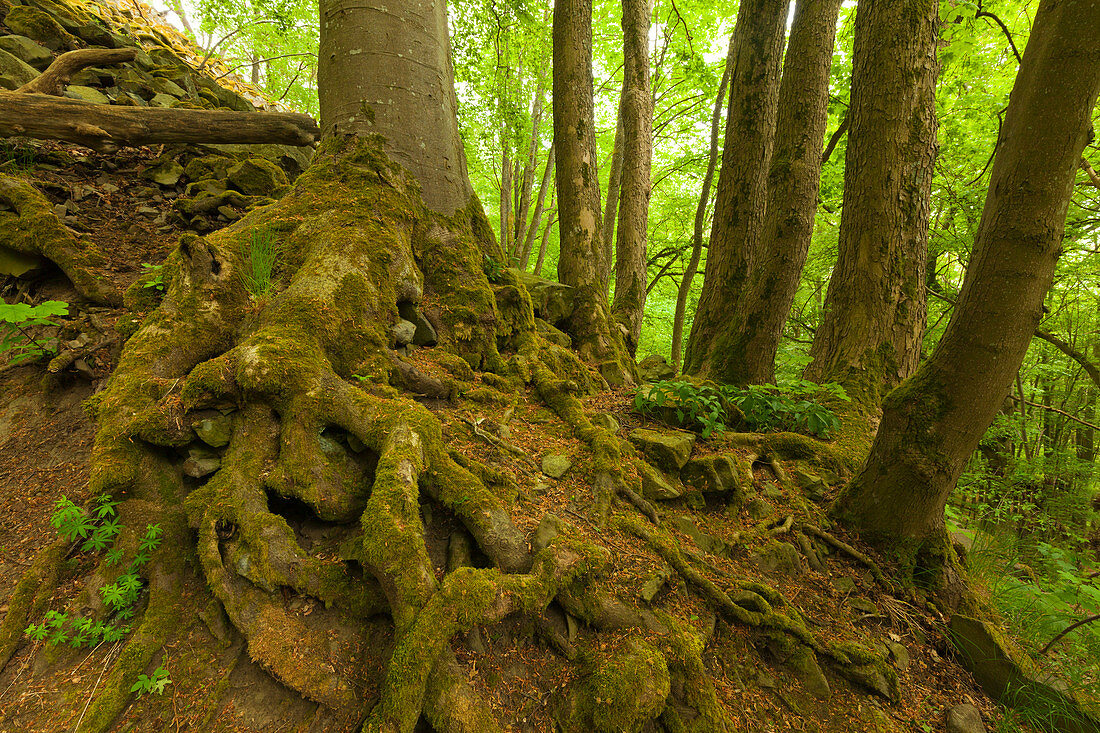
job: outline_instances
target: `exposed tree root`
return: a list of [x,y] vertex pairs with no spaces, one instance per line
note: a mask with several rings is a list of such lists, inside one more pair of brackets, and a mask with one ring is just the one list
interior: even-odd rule
[[40,551],[29,569],[25,572],[15,588],[9,603],[9,608],[0,627],[0,669],[4,666],[23,639],[23,632],[28,620],[41,614],[52,592],[56,586],[62,563],[71,543],[63,539],[58,539]]
[[831,534],[815,526],[800,522],[797,526],[798,531],[810,534],[824,541],[868,567],[877,583],[887,592],[895,592],[895,587],[886,577],[879,566],[870,557]]

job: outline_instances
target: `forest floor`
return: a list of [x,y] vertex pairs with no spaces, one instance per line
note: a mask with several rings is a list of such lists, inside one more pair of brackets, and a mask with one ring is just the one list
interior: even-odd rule
[[[566,519],[585,537],[610,549],[615,557],[608,585],[640,606],[654,604],[686,620],[709,642],[703,658],[716,682],[718,697],[740,731],[944,731],[946,710],[968,701],[979,708],[987,721],[997,720],[996,707],[951,656],[942,617],[927,608],[884,594],[866,568],[841,554],[826,555],[821,573],[796,563],[785,569],[764,568],[760,553],[773,538],[759,528],[787,516],[822,511],[791,482],[781,483],[763,462],[754,466],[753,483],[763,502],[756,513],[718,501],[693,504],[682,499],[661,503],[664,526],[719,576],[758,580],[775,588],[800,609],[816,632],[830,639],[858,641],[886,651],[899,675],[901,698],[895,705],[874,697],[827,669],[829,693],[815,696],[758,632],[719,619],[641,540],[622,531],[598,528],[587,518],[594,467],[587,447],[532,393],[510,405],[432,401],[425,403],[440,419],[449,448],[503,471],[520,490],[511,518],[521,530],[533,534],[547,513]],[[79,504],[86,500],[94,427],[80,405],[110,376],[123,341],[121,337],[57,375],[45,375],[41,362],[0,373],[0,616],[6,611],[13,588],[39,551],[57,537],[50,523],[55,503],[64,495]],[[163,696],[148,695],[134,702],[115,723],[115,731],[227,731],[346,730],[346,726],[325,723],[321,708],[292,696],[249,658],[242,639],[227,627],[197,573],[187,580],[185,596],[202,612],[186,621],[153,664],[166,664],[173,681]],[[111,159],[78,149],[42,145],[30,175],[74,230],[88,234],[107,257],[102,276],[123,290],[169,254],[182,231],[167,214],[183,187],[160,187],[140,177],[144,169],[164,151],[149,148]],[[455,639],[455,653],[470,681],[516,731],[553,731],[549,698],[576,678],[578,666],[561,655],[526,623],[511,618]],[[39,655],[28,640],[0,673],[0,732],[71,730],[118,650],[118,644]],[[588,412],[613,416],[624,436],[636,427],[673,431],[633,412],[630,393],[611,390],[585,397]],[[73,550],[48,608],[62,609],[81,592],[80,580],[94,567],[94,556]],[[57,276],[38,282],[32,291],[8,281],[7,296],[76,301],[64,278]],[[290,509],[283,513],[306,547],[319,554],[332,549],[320,529]],[[106,331],[135,317],[127,308],[87,308],[78,316]],[[559,480],[543,475],[538,459],[548,454],[567,456],[572,465]],[[527,456],[506,456],[471,426],[502,436]],[[740,450],[719,438],[696,443],[695,456]],[[454,518],[438,515],[424,520],[430,532],[446,537]],[[409,357],[425,374],[440,369],[425,349]],[[429,548],[441,577],[447,562],[445,546],[430,543]],[[599,648],[613,648],[628,636],[603,633]],[[647,601],[638,596],[648,582],[664,577]],[[296,611],[306,617],[315,610],[309,599],[300,599]],[[60,338],[74,338],[63,320]]]

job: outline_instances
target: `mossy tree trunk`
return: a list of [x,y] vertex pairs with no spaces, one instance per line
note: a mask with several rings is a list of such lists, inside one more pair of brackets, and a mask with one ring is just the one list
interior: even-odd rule
[[624,0],[622,23],[624,42],[624,78],[620,117],[623,131],[622,169],[615,265],[615,288],[612,311],[614,316],[625,328],[626,345],[631,354],[635,353],[640,336],[647,289],[646,253],[648,214],[651,184],[650,173],[652,154],[652,100],[649,69],[649,37],[651,6],[650,0]]
[[863,538],[876,541],[913,566],[941,567],[945,551],[944,506],[965,464],[1006,397],[1034,333],[1060,252],[1067,209],[1079,157],[1091,134],[1090,117],[1100,91],[1100,33],[1080,33],[1081,28],[1100,28],[1100,4],[1092,0],[1044,1],[1040,5],[1010,99],[971,260],[950,323],[931,357],[885,400],[883,417],[867,462],[838,501],[837,511]]
[[829,76],[840,0],[805,0],[797,3],[779,93],[775,145],[768,174],[765,213],[754,266],[729,318],[718,329],[709,372],[723,381],[739,385],[775,382],[775,361],[778,345],[801,278],[812,235],[820,180],[822,153],[828,116]]
[[689,338],[684,363],[684,372],[709,376],[717,353],[717,336],[742,292],[753,266],[765,207],[766,182],[774,139],[779,81],[789,0],[747,0],[740,5],[733,35],[734,59],[730,74],[730,88],[724,144],[702,290]]
[[884,394],[913,372],[919,359],[926,312],[925,281],[932,173],[937,148],[934,90],[938,69],[936,54],[940,6],[931,0],[867,0],[857,5],[848,140],[845,163],[844,201],[839,238],[839,253],[826,296],[823,321],[816,332],[806,377],[817,382],[839,382],[862,404],[876,408]]
[[593,107],[591,0],[566,0],[555,4],[553,14],[553,107],[560,242],[558,281],[574,288],[574,311],[568,326],[576,347],[584,360],[598,363],[605,377],[619,383],[631,380],[634,372],[633,361],[626,352],[623,335],[610,319],[608,298],[611,262],[603,254],[600,233],[600,198]]

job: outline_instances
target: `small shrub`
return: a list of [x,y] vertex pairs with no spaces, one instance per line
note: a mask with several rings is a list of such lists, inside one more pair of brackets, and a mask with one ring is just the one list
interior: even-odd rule
[[166,686],[171,683],[166,668],[162,665],[156,669],[151,677],[144,674],[140,674],[137,680],[130,689],[130,692],[137,692],[140,697],[149,693],[162,694]]
[[494,283],[500,282],[503,276],[504,265],[486,254],[483,259],[483,270],[489,282]]
[[155,265],[148,263],[142,263],[142,272],[143,288],[152,289],[162,292],[165,290],[165,286],[163,270],[163,265]]
[[244,254],[246,265],[244,271],[245,284],[250,294],[257,298],[266,296],[270,293],[272,286],[272,276],[275,264],[278,258],[279,244],[275,232],[265,228],[256,228],[251,230]]
[[30,334],[29,329],[39,326],[50,325],[57,325],[50,317],[68,314],[68,303],[60,301],[46,301],[34,307],[24,303],[9,304],[0,302],[0,354],[8,354],[9,363],[19,363],[37,359],[52,352]]

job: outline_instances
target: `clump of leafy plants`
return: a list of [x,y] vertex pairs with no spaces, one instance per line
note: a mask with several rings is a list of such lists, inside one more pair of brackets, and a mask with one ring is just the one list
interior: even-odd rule
[[[161,528],[159,524],[150,524],[146,530],[128,567],[114,582],[106,585],[100,591],[104,603],[111,611],[110,619],[103,622],[50,610],[41,623],[28,625],[24,633],[33,640],[53,645],[68,644],[72,649],[119,641],[129,633],[131,626],[121,624],[132,617],[144,586],[138,571],[149,561],[152,553],[161,543]],[[63,495],[55,505],[51,523],[61,536],[78,545],[81,552],[106,552],[105,559],[109,565],[119,565],[124,552],[114,542],[122,528],[115,508],[118,504],[108,494],[97,498],[90,512],[82,508]],[[150,687],[144,691],[161,692],[168,681],[166,672],[160,677],[157,671],[152,678],[147,678]]]
[[143,287],[147,289],[153,289],[164,293],[166,286],[164,280],[163,265],[155,265],[148,263],[141,263],[142,273]]
[[698,430],[704,439],[725,430],[735,423],[742,423],[752,430],[781,430],[799,432],[827,439],[840,425],[840,419],[828,406],[817,401],[818,397],[849,400],[843,388],[835,384],[820,385],[802,379],[781,389],[774,385],[754,385],[743,388],[720,385],[698,384],[685,380],[664,380],[639,388],[634,394],[634,408],[637,412],[671,422],[683,427]]
[[483,260],[483,270],[488,280],[492,283],[499,283],[503,277],[504,265],[485,253]]
[[29,330],[38,326],[59,325],[50,318],[68,314],[68,302],[50,300],[34,306],[23,303],[7,304],[0,301],[0,354],[7,354],[9,364],[16,364],[37,359],[52,352],[47,346],[33,337]]
[[245,261],[244,278],[246,287],[252,296],[258,298],[266,296],[271,292],[272,284],[272,278],[279,251],[279,243],[274,231],[264,228],[256,228],[251,230],[249,238],[245,244],[243,254]]
[[167,670],[162,664],[154,672],[152,676],[148,676],[144,674],[140,674],[136,682],[131,686],[130,691],[135,692],[141,697],[149,693],[162,694],[166,686],[171,683]]

